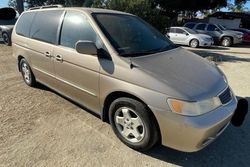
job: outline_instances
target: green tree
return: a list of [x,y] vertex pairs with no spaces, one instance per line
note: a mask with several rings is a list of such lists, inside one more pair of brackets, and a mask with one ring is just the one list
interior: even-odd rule
[[[47,5],[57,4],[61,4],[67,7],[72,6],[76,6],[83,7],[81,6],[89,7],[93,4],[94,0],[9,0],[9,6],[14,8],[19,11],[20,11],[19,13],[23,11],[23,10],[23,6],[20,5],[21,4],[23,5],[24,1],[26,3],[28,8],[33,7]],[[21,10],[20,8],[20,6],[22,8]],[[18,5],[19,4],[19,7],[18,8]],[[18,3],[16,2],[20,2]]]
[[96,7],[110,9],[122,11],[134,14],[140,17],[145,20],[158,29],[162,31],[164,31],[166,27],[167,24],[169,23],[170,17],[165,14],[164,13],[161,9],[157,7],[153,0],[97,0],[93,5],[93,7]]
[[227,7],[230,11],[235,12],[243,12],[249,9],[245,7],[245,5],[246,1],[237,1],[239,2],[234,3],[236,4],[228,3],[228,7]]

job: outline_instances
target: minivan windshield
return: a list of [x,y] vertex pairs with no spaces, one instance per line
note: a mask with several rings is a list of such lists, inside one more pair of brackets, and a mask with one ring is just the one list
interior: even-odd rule
[[151,26],[139,18],[135,16],[123,14],[99,13],[95,13],[93,16],[99,26],[110,42],[119,54],[120,56],[129,57],[143,56],[144,55],[152,54],[172,49],[176,47],[172,42],[159,32]]

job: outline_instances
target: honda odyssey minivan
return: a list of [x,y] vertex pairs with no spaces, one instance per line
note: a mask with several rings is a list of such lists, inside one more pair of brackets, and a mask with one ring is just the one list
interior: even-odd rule
[[47,86],[66,97],[98,114],[102,120],[110,123],[114,132],[123,143],[136,150],[148,150],[158,142],[166,146],[182,151],[191,152],[200,150],[216,139],[227,127],[237,107],[237,101],[224,75],[216,66],[199,56],[175,45],[154,28],[141,19],[131,14],[109,10],[89,8],[64,8],[60,7],[42,8],[28,10],[19,17],[12,34],[13,46],[13,54],[18,62],[18,67],[26,84],[33,87],[38,82]]

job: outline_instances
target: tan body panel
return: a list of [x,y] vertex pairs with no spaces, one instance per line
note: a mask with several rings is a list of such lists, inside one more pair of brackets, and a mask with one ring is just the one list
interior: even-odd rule
[[59,84],[57,85],[57,89],[83,105],[86,106],[95,111],[100,111],[99,100],[99,70],[100,66],[98,60],[96,56],[88,55],[83,55],[78,53],[73,49],[63,47],[59,46],[54,46],[54,56],[62,56],[62,61],[58,61],[55,57],[53,59],[56,76],[59,80]]

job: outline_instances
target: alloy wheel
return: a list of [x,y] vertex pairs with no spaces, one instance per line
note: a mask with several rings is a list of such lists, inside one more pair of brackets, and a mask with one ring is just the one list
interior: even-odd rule
[[26,63],[22,63],[22,67],[21,67],[23,75],[24,78],[27,83],[30,83],[31,81],[31,73],[29,68],[27,64]]
[[123,108],[119,108],[115,113],[114,121],[117,129],[120,134],[127,140],[133,143],[137,143],[143,140],[143,139],[145,135],[145,127],[141,119],[136,113],[133,109],[126,107],[121,107]]

